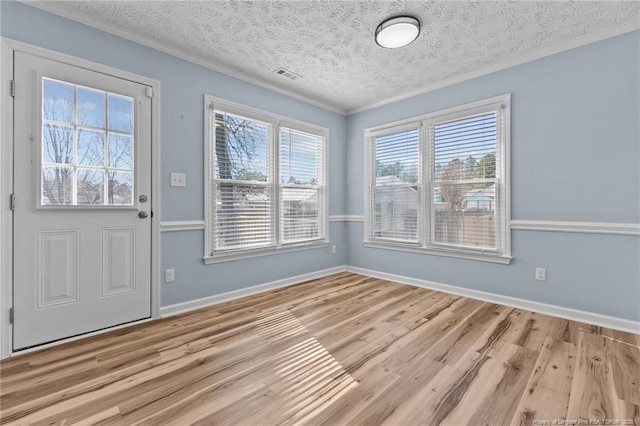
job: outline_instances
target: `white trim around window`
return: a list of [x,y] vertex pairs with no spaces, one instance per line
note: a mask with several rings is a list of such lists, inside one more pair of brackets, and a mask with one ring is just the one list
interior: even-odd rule
[[[204,102],[205,138],[205,234],[204,263],[209,264],[299,250],[327,247],[328,241],[327,151],[329,134],[328,129],[207,95]],[[222,149],[216,146],[217,120],[225,123],[226,138],[231,138],[225,143],[230,153],[220,158]],[[251,134],[246,142],[240,142],[239,136],[231,134],[233,123],[237,124],[239,118]],[[253,152],[245,151],[248,145]],[[226,214],[229,218],[220,218]]]
[[510,207],[510,93],[492,98],[383,125],[365,129],[365,246],[508,264],[511,260]]

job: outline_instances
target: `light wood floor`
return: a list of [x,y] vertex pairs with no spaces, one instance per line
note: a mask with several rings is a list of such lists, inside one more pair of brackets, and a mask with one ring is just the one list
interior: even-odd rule
[[315,425],[378,424],[398,425],[431,424],[468,425],[551,424],[553,420],[568,419],[615,424],[640,424],[640,336],[347,273],[343,273],[309,282],[13,358],[1,364],[1,411],[3,424],[120,424],[179,425],[198,424],[261,425],[306,423]]

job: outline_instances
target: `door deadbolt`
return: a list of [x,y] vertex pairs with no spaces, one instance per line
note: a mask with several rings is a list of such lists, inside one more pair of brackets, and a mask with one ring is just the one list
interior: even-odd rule
[[139,202],[144,203],[148,201],[148,197],[145,195],[140,195],[139,198]]

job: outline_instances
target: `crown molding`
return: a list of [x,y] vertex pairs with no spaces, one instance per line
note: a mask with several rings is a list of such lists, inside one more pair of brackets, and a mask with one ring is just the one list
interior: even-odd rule
[[347,110],[346,115],[352,115],[407,99],[476,78],[540,59],[559,53],[603,40],[631,32],[640,30],[640,23],[636,23],[625,27],[614,29],[609,29],[602,32],[591,34],[529,54],[520,56],[500,63],[481,68],[481,69],[443,80],[433,84],[428,85],[423,88],[377,102],[370,103],[363,106]]
[[23,3],[36,8],[105,32],[178,58],[251,84],[314,106],[342,115],[346,115],[347,110],[297,93],[293,91],[284,89],[257,79],[240,72],[220,66],[213,62],[202,59],[196,56],[168,46],[150,38],[136,34],[130,31],[121,29],[93,18],[88,18],[67,10],[60,8],[56,1],[19,0]]

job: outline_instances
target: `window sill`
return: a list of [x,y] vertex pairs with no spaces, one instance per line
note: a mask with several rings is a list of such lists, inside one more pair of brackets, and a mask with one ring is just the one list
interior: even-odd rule
[[272,247],[247,250],[241,250],[219,253],[213,256],[204,257],[203,260],[205,264],[214,264],[251,258],[271,255],[306,250],[324,248],[329,247],[329,241],[325,240],[311,242],[309,243],[295,244],[278,247]]
[[426,248],[417,246],[387,244],[380,242],[375,242],[365,241],[363,243],[364,247],[380,249],[392,250],[423,254],[458,258],[477,261],[504,264],[510,264],[512,257],[493,253],[482,253],[478,252],[452,249],[451,250],[445,249]]

